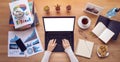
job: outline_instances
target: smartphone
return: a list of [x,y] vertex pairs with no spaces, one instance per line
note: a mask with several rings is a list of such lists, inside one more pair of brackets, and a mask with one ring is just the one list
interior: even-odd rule
[[16,42],[16,43],[22,52],[23,52],[27,49],[25,45],[24,44],[21,39],[18,39]]

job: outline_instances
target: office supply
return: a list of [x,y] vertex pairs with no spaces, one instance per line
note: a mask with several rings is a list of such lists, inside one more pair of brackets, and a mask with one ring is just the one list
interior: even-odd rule
[[115,33],[113,37],[112,36],[112,40],[116,40],[117,39],[120,32],[120,27],[119,29],[120,25],[120,22],[115,20],[112,20],[106,17],[100,15],[97,20],[96,24],[99,24],[97,23],[102,22],[105,26],[106,27],[111,30],[111,31]]
[[11,34],[13,33],[9,31],[8,34],[8,57],[25,57],[25,53],[21,51],[15,41],[19,39],[18,36],[15,35],[13,38],[10,36],[14,36]]
[[113,32],[109,29],[101,22],[99,22],[92,31],[95,35],[99,37],[104,43],[106,43],[113,37],[114,33],[115,32]]
[[[28,57],[34,55],[38,53],[43,52],[43,48],[41,44],[41,42],[38,35],[37,31],[35,27],[29,29],[28,30],[22,31],[9,31],[8,34],[8,57]],[[26,48],[26,51],[25,49],[21,50],[23,46],[24,44]],[[20,43],[23,43],[21,47]],[[19,41],[20,38],[22,41]]]
[[93,48],[94,44],[94,43],[87,40],[79,39],[78,42],[77,47],[75,53],[77,55],[82,56],[87,58],[91,58]]
[[62,39],[68,39],[72,48],[73,52],[74,50],[74,28],[75,16],[50,16],[46,17],[43,17],[44,26],[45,32],[45,50],[46,50],[50,39],[56,39],[57,45],[53,51],[56,52],[63,52],[64,50],[63,46],[62,45]]
[[[16,30],[22,30],[30,28],[38,25],[39,23],[38,17],[36,11],[36,9],[34,7],[34,2],[33,1],[29,1],[29,5],[31,13],[32,13],[34,18],[34,22],[30,25],[24,26]],[[15,27],[13,21],[12,15],[10,15],[9,24],[11,28],[12,26],[15,30]]]
[[[37,26],[39,23],[39,22],[38,18],[37,13],[32,14],[34,15],[34,21],[31,25],[22,27],[16,30],[22,30],[26,29]],[[9,25],[9,26],[15,28],[12,17],[10,14]]]
[[91,14],[99,16],[98,15],[100,14],[103,9],[102,7],[96,5],[91,3],[87,3],[85,7],[84,11]]
[[33,23],[33,17],[31,13],[30,14],[30,9],[28,3],[28,1],[27,0],[23,1],[25,0],[18,0],[20,1],[16,1],[9,3],[11,13],[15,27],[15,29],[21,28],[22,27]]

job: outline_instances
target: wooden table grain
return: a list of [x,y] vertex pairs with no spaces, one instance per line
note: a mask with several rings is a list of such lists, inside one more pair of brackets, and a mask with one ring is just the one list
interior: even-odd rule
[[[44,28],[43,23],[42,16],[76,16],[75,24],[74,35],[74,49],[76,49],[76,44],[77,46],[78,39],[85,39],[86,36],[88,41],[89,40],[95,43],[92,54],[92,57],[89,59],[79,56],[77,56],[78,60],[81,62],[119,62],[120,60],[120,34],[118,38],[118,39],[114,41],[110,40],[108,44],[107,44],[109,48],[110,55],[108,57],[104,58],[98,58],[97,53],[96,55],[96,50],[99,45],[103,45],[104,43],[99,39],[91,33],[91,31],[94,27],[95,24],[98,17],[99,16],[96,16],[86,13],[83,11],[85,6],[88,2],[98,5],[104,8],[104,9],[101,13],[101,15],[105,15],[108,10],[114,7],[120,7],[120,0],[34,0],[34,2],[37,14],[39,18],[39,22],[40,22],[39,26],[37,26],[38,33],[42,43],[42,44],[44,48],[44,42],[45,44],[44,37]],[[8,55],[7,51],[8,45],[8,32],[11,28],[9,26],[9,20],[10,12],[8,2],[9,4],[10,0],[0,0],[0,62],[40,62],[42,58],[44,53],[40,53],[27,58],[26,57],[22,58],[11,58],[6,55]],[[78,22],[78,18],[84,15],[90,17],[90,18],[92,21],[90,28],[86,30],[83,30],[79,28],[77,22]],[[70,61],[66,53],[62,52],[58,52],[60,53],[52,53],[51,57],[50,58],[50,62],[70,62]],[[50,8],[50,14],[48,15],[44,12],[43,7],[46,6],[47,4]],[[58,4],[59,4],[61,8],[60,14],[57,14],[55,10],[55,6]],[[72,7],[72,9],[70,13],[66,13],[66,7],[67,5],[71,5]],[[119,13],[114,17],[111,19],[115,19],[119,21],[120,21],[120,13]]]

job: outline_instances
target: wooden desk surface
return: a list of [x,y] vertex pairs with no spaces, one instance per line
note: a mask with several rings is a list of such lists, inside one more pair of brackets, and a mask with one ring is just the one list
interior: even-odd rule
[[[74,37],[75,41],[74,39],[75,46],[74,46],[76,50],[76,45],[78,41],[79,37],[80,39],[84,39],[85,36],[87,36],[88,40],[89,40],[95,43],[93,50],[92,57],[93,58],[89,59],[83,57],[77,56],[77,58],[78,58],[80,62],[119,62],[120,58],[120,34],[117,40],[115,41],[111,41],[107,44],[109,48],[110,55],[106,58],[102,59],[104,58],[98,58],[97,54],[96,53],[97,46],[102,45],[104,44],[97,38],[97,37],[92,34],[91,35],[91,30],[92,30],[96,21],[98,17],[87,13],[83,12],[83,10],[87,2],[90,2],[100,6],[104,7],[104,9],[101,14],[101,15],[105,15],[108,10],[114,7],[120,7],[120,0],[34,0],[37,13],[39,18],[40,24],[37,28],[39,35],[40,38],[42,42],[42,43],[44,47],[44,30],[43,25],[42,16],[69,16],[73,15],[71,16],[76,16],[76,21],[75,26]],[[8,22],[9,22],[9,18],[10,12],[8,2],[9,4],[10,0],[0,0],[0,62],[40,62],[43,56],[43,53],[40,53],[36,55],[26,58],[8,58],[7,53],[8,36],[8,32],[10,29]],[[77,22],[79,17],[83,15],[87,15],[86,16],[90,17],[90,18],[92,21],[92,23],[89,29],[87,30],[82,30],[78,27]],[[53,53],[50,58],[50,62],[70,62],[69,59],[65,53]],[[55,10],[55,6],[56,4],[60,4],[61,8],[61,12],[60,14],[56,14]],[[44,5],[45,7],[47,4],[50,8],[50,15],[46,15],[43,9]],[[65,9],[66,5],[68,5],[69,3],[72,7],[71,13],[69,14],[67,14]],[[119,12],[117,16],[112,19],[115,19],[120,20],[120,14]]]

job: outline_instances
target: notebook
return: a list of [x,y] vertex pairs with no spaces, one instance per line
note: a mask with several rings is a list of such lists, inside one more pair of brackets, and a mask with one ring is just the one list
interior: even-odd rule
[[82,56],[87,58],[91,58],[92,54],[93,46],[94,46],[94,42],[89,41],[87,40],[79,39],[75,53],[77,55]]
[[96,25],[100,22],[102,22],[105,26],[107,28],[113,32],[115,33],[113,37],[110,39],[115,40],[117,40],[118,36],[120,32],[120,21],[114,20],[112,20],[106,17],[100,15],[98,18]]
[[93,33],[105,43],[109,43],[107,42],[112,38],[115,33],[113,32],[109,29],[101,22],[99,22],[92,31]]

